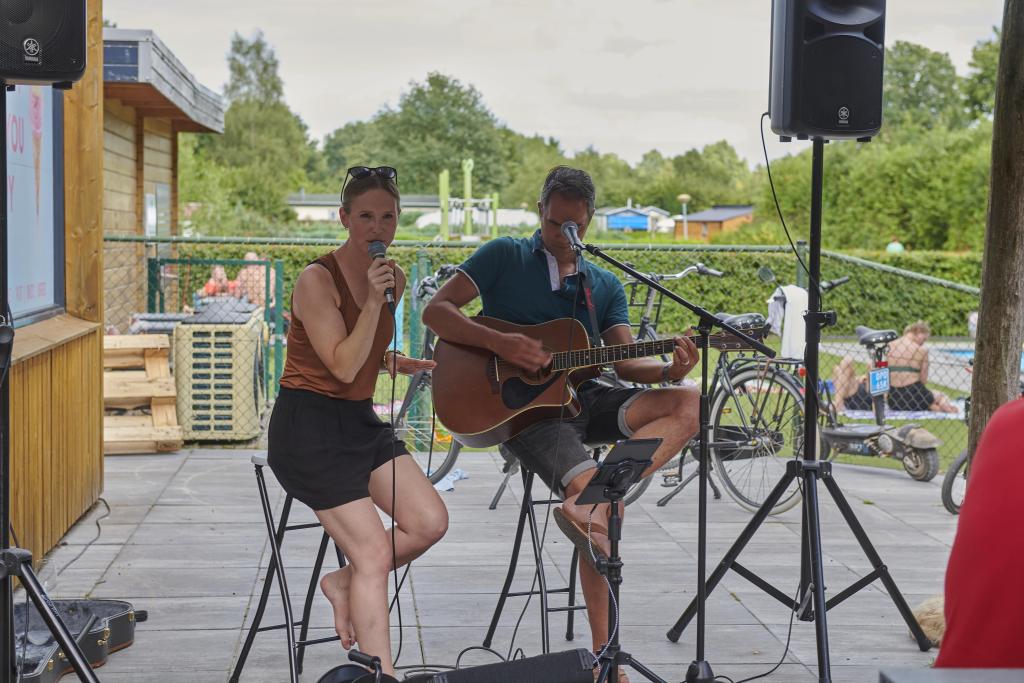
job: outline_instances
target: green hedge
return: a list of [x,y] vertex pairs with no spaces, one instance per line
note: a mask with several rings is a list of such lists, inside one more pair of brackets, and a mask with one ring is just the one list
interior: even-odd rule
[[[826,256],[822,260],[822,277],[827,280],[849,275],[852,281],[826,295],[825,306],[838,312],[838,325],[825,331],[826,335],[850,335],[856,325],[902,329],[904,325],[918,319],[928,320],[937,336],[966,336],[966,316],[978,306],[976,295]],[[793,257],[789,253],[712,250],[649,250],[638,247],[609,247],[609,253],[644,270],[663,273],[676,272],[697,261],[724,272],[725,278],[690,277],[668,283],[667,288],[712,311],[765,313],[775,286],[762,283],[756,275],[760,266],[769,266],[782,284],[794,282],[796,275]],[[256,251],[263,257],[284,260],[285,301],[289,301],[295,278],[308,263],[331,249],[331,245],[181,243],[176,246],[179,257],[241,259],[247,251]],[[976,286],[980,279],[980,256],[916,252],[899,255],[857,254],[889,265]],[[460,263],[474,250],[472,246],[454,248],[429,246],[393,246],[389,251],[410,277],[410,286],[418,253],[423,255],[431,270],[444,263]],[[694,315],[666,301],[662,314],[660,329],[664,333],[681,331],[695,322]],[[190,269],[185,291],[194,291],[205,281],[210,268]],[[230,278],[236,275],[238,266],[227,268]]]

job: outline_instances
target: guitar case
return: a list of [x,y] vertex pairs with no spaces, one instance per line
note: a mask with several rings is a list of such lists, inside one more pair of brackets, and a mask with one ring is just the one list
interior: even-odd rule
[[[135,624],[146,620],[146,611],[136,611],[129,602],[113,600],[67,599],[52,601],[62,620],[76,640],[86,659],[94,669],[107,662],[109,654],[129,646],[134,642]],[[55,640],[35,606],[19,600],[14,608],[15,647],[14,654],[16,661],[21,662],[22,681],[34,683],[53,683],[74,669]]]

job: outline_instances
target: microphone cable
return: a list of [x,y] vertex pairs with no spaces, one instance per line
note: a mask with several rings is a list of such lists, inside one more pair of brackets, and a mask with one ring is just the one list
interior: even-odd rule
[[386,302],[385,306],[389,312],[392,323],[392,356],[391,367],[386,369],[391,379],[390,403],[389,407],[392,435],[392,456],[391,460],[392,478],[392,508],[391,512],[392,522],[391,534],[392,566],[394,593],[393,599],[389,607],[389,615],[397,605],[398,627],[398,645],[396,653],[392,658],[392,667],[396,666],[400,658],[404,642],[403,633],[404,629],[402,611],[400,599],[400,591],[411,568],[411,560],[407,565],[400,581],[397,562],[397,544],[396,537],[398,532],[397,509],[397,458],[398,440],[395,431],[395,414],[394,405],[396,396],[398,345],[398,335],[396,311],[397,303],[391,304]]
[[824,304],[824,293],[821,288],[819,283],[813,276],[797,250],[786,223],[776,192],[771,172],[765,139],[764,130],[764,119],[770,116],[770,112],[766,111],[761,115],[759,125],[760,134],[766,166],[766,170],[772,195],[779,219],[792,251],[798,262],[808,276],[811,283],[816,287],[819,292],[819,298]]

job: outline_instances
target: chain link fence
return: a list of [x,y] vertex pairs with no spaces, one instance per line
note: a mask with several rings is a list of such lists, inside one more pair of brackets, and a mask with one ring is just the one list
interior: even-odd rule
[[[174,381],[177,422],[186,441],[248,446],[259,443],[284,362],[284,343],[288,322],[286,310],[277,303],[283,300],[284,262],[251,252],[238,256],[195,257],[182,254],[173,242],[127,242],[108,237],[104,272],[105,328],[107,335],[167,335],[170,343],[170,366]],[[108,414],[125,414],[121,411],[108,409]]]
[[[333,240],[148,238],[108,236],[105,267],[106,323],[109,333],[130,334],[154,332],[171,335],[180,422],[187,426],[186,440],[216,440],[250,446],[263,427],[287,351],[285,340],[292,287],[299,273],[311,261],[339,245]],[[821,377],[837,386],[840,370],[858,380],[867,372],[869,359],[865,348],[857,342],[856,326],[893,330],[902,335],[905,326],[924,319],[932,331],[926,345],[928,362],[924,385],[942,402],[912,410],[891,410],[886,419],[894,424],[917,423],[945,442],[939,451],[945,466],[967,445],[963,403],[970,390],[970,366],[974,345],[969,321],[978,304],[978,288],[829,251],[822,255],[822,281],[848,277],[848,282],[825,293],[823,307],[837,312],[837,324],[824,330],[821,352]],[[791,284],[806,286],[806,278],[787,247],[608,244],[607,252],[645,272],[673,274],[698,261],[725,274],[721,278],[693,276],[664,282],[669,289],[714,312],[742,313],[755,312],[767,315],[770,301]],[[460,264],[477,246],[469,243],[396,243],[388,250],[408,275],[408,285],[399,310],[398,346],[406,353],[421,355],[428,334],[419,319],[428,297],[416,296],[417,285],[445,264]],[[407,403],[408,419],[416,428],[418,450],[433,421],[428,392],[408,392],[408,379],[399,378],[392,403],[390,382],[380,382],[375,400],[383,416]],[[657,331],[660,336],[678,333],[696,323],[692,314],[665,300],[656,314]],[[871,422],[871,414],[850,409],[841,415],[844,422]],[[635,324],[642,315],[644,297],[641,291],[630,310]],[[840,456],[855,462],[901,467],[883,459]],[[781,339],[773,334],[767,342],[779,349]],[[904,382],[913,376],[892,374],[895,381]]]

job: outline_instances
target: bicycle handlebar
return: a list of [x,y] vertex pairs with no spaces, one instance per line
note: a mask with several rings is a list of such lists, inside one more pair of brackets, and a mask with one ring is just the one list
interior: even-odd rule
[[[691,274],[696,273],[704,276],[721,277],[725,276],[723,272],[709,268],[702,263],[698,262],[677,273],[666,274],[652,273],[646,273],[647,277],[657,282],[671,280],[681,279]],[[632,283],[640,282],[632,277],[627,277],[627,282]]]
[[454,275],[458,267],[453,264],[443,264],[433,275],[422,278],[416,285],[415,294],[417,298],[422,299],[428,298],[434,295],[439,288],[440,284]]

